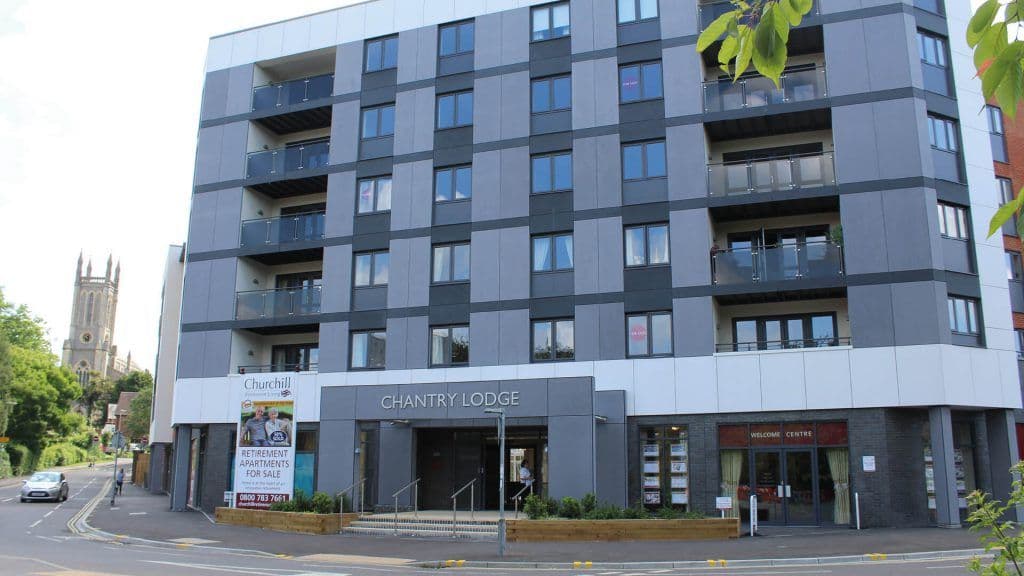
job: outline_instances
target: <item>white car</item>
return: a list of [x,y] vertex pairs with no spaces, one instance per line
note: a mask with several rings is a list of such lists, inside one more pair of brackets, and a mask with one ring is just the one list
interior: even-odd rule
[[27,480],[23,484],[20,495],[20,502],[35,500],[44,500],[63,501],[67,500],[69,489],[65,474],[58,471],[42,471],[35,473]]

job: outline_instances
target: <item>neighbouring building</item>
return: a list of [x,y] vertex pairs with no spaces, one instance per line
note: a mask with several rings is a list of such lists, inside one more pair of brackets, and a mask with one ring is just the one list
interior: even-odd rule
[[154,395],[152,405],[149,438],[150,457],[149,468],[146,478],[146,488],[155,494],[169,490],[173,449],[173,428],[171,424],[171,414],[175,374],[177,359],[181,303],[186,251],[184,245],[171,245],[168,249],[165,265],[164,280],[161,297],[161,311],[158,329],[158,346],[154,382]]
[[92,263],[90,259],[83,275],[83,258],[80,254],[77,264],[69,336],[63,343],[62,364],[77,374],[83,385],[88,385],[87,375],[91,372],[98,373],[101,377],[115,380],[129,373],[141,369],[132,361],[130,351],[125,359],[119,358],[117,346],[113,344],[120,278],[120,262],[114,269],[112,257],[108,257],[104,276],[93,276]]
[[[987,236],[987,223],[1000,202],[983,100],[964,39],[969,3],[821,0],[790,37],[790,61],[778,87],[754,74],[735,82],[722,77],[713,54],[694,51],[698,31],[731,4],[673,0],[470,1],[373,1],[211,38],[202,101],[171,421],[175,429],[171,507],[213,508],[230,488],[238,412],[230,398],[245,383],[287,378],[297,386],[295,487],[332,493],[358,485],[367,504],[387,507],[394,492],[419,479],[419,508],[449,508],[454,490],[476,478],[476,509],[497,507],[499,462],[530,464],[539,491],[556,498],[594,492],[601,501],[714,512],[716,497],[730,496],[741,519],[792,525],[850,524],[856,493],[864,526],[960,525],[974,487],[1006,495],[1018,451],[1014,410],[1022,408],[1010,291],[1004,271],[1004,238]],[[490,408],[505,408],[510,429],[507,450],[500,454]],[[512,465],[508,494],[524,486]]]

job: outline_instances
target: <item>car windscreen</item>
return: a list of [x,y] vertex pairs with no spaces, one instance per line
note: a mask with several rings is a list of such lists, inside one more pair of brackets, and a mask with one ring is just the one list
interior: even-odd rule
[[31,482],[55,482],[59,481],[59,475],[56,473],[36,473],[31,476],[29,480]]

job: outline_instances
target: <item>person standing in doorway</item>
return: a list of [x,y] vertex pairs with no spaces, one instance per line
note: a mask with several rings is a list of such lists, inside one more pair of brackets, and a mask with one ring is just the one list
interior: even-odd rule
[[520,480],[525,487],[528,487],[530,493],[533,494],[533,489],[534,477],[527,461],[523,459],[519,472]]
[[121,467],[118,472],[116,476],[116,486],[117,494],[120,495],[122,494],[123,484],[125,476],[125,471],[123,467]]

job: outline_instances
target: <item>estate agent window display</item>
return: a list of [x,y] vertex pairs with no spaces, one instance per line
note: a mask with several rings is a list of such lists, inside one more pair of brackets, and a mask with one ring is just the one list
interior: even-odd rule
[[664,507],[669,507],[684,511],[689,510],[688,434],[686,426],[660,426],[640,428],[641,470],[641,502],[647,509],[658,509]]

